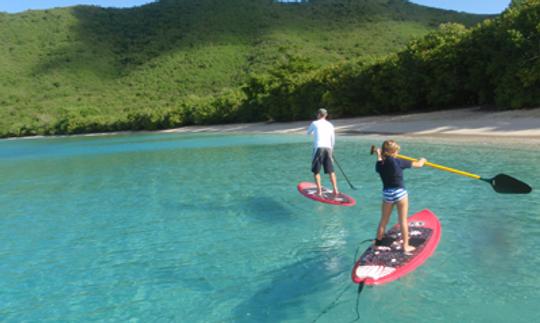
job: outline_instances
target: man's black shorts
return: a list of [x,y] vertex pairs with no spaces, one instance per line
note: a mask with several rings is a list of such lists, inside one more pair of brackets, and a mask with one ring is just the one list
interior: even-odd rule
[[334,172],[332,154],[332,150],[329,148],[317,148],[313,158],[312,165],[312,173],[316,174],[320,173],[321,166],[323,167],[326,174]]

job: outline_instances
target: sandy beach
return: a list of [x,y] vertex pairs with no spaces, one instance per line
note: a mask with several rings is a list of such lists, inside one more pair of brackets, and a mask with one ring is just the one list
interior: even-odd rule
[[[464,108],[431,112],[338,119],[329,119],[334,124],[337,135],[355,135],[372,136],[378,140],[382,138],[413,138],[420,140],[444,142],[478,143],[512,145],[520,145],[527,144],[526,149],[540,150],[540,108],[520,110],[492,111],[480,108]],[[202,126],[188,126],[171,129],[155,131],[128,131],[74,135],[69,136],[100,136],[137,133],[259,133],[282,134],[304,134],[311,120],[292,122],[274,122],[242,123]],[[10,138],[6,140],[21,139],[37,139],[45,136],[31,136],[33,137]],[[47,136],[50,137],[67,137],[65,136]]]
[[[525,110],[489,111],[479,108],[467,108],[432,112],[385,116],[376,116],[330,120],[335,126],[337,134],[409,137],[470,142],[498,142],[508,144],[521,144],[526,143],[540,148],[540,108]],[[166,130],[162,132],[190,133],[207,132],[250,133],[304,133],[310,121],[299,121],[286,123],[255,123],[220,125],[204,126],[190,126]]]

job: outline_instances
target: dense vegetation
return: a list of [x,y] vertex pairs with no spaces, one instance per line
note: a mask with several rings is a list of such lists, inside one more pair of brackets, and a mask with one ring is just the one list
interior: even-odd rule
[[[338,117],[436,109],[477,105],[487,105],[505,109],[514,108],[540,107],[540,0],[526,0],[516,2],[500,16],[469,29],[459,24],[443,24],[438,30],[408,44],[405,49],[374,61],[358,60],[341,65],[316,71],[309,68],[307,64],[291,59],[285,64],[277,67],[271,77],[253,77],[243,89],[245,99],[239,106],[239,115],[249,115],[257,110],[259,119],[291,120],[309,118],[314,107],[326,106]],[[219,103],[214,103],[215,111],[223,109]]]
[[[538,0],[529,0],[506,12],[503,16],[466,30],[485,17],[427,8],[399,0],[315,0],[300,4],[281,4],[271,0],[162,0],[145,6],[131,9],[108,9],[88,6],[0,15],[0,136],[75,133],[129,129],[158,129],[196,123],[269,120],[294,120],[310,117],[313,110],[322,105],[329,106],[336,117],[481,103],[512,107],[520,107],[538,104],[538,26]],[[441,24],[450,21],[461,25],[444,25],[436,32],[415,41]]]

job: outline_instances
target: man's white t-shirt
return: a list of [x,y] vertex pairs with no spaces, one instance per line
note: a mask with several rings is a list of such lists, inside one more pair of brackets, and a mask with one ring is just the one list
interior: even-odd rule
[[335,135],[334,126],[329,122],[325,119],[320,119],[311,123],[307,131],[308,135],[314,133],[314,149],[321,148],[328,148],[333,149],[335,142]]

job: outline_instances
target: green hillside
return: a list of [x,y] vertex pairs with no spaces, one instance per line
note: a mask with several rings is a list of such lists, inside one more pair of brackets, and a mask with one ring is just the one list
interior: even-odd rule
[[[242,87],[240,101],[229,95],[201,106],[208,107],[204,120],[222,119],[225,111],[236,119],[255,120],[300,120],[312,117],[314,107],[318,108],[323,106],[329,109],[334,117],[343,117],[414,111],[430,110],[479,105],[495,107],[501,109],[540,108],[540,0],[513,1],[511,6],[500,15],[469,28],[453,23],[441,25],[439,29],[409,43],[400,51],[372,60],[361,59],[314,70],[304,61],[294,57],[276,66],[269,75],[255,75]],[[147,124],[158,125],[160,120],[153,110],[152,114],[140,114]],[[174,114],[163,111],[159,118]]]
[[301,60],[313,69],[346,62],[352,59],[370,59],[402,49],[408,42],[425,34],[446,22],[455,22],[470,26],[486,17],[422,7],[403,0],[314,0],[300,4],[285,4],[270,0],[162,0],[147,5],[130,9],[116,9],[85,6],[0,15],[0,136],[85,132],[140,128],[146,128],[145,124],[135,125],[133,119],[138,119],[142,111],[163,110],[179,112],[183,120],[170,120],[156,127],[173,126],[200,120],[185,121],[186,107],[195,110],[200,103],[237,89],[255,75],[265,75],[282,62],[293,58]]

